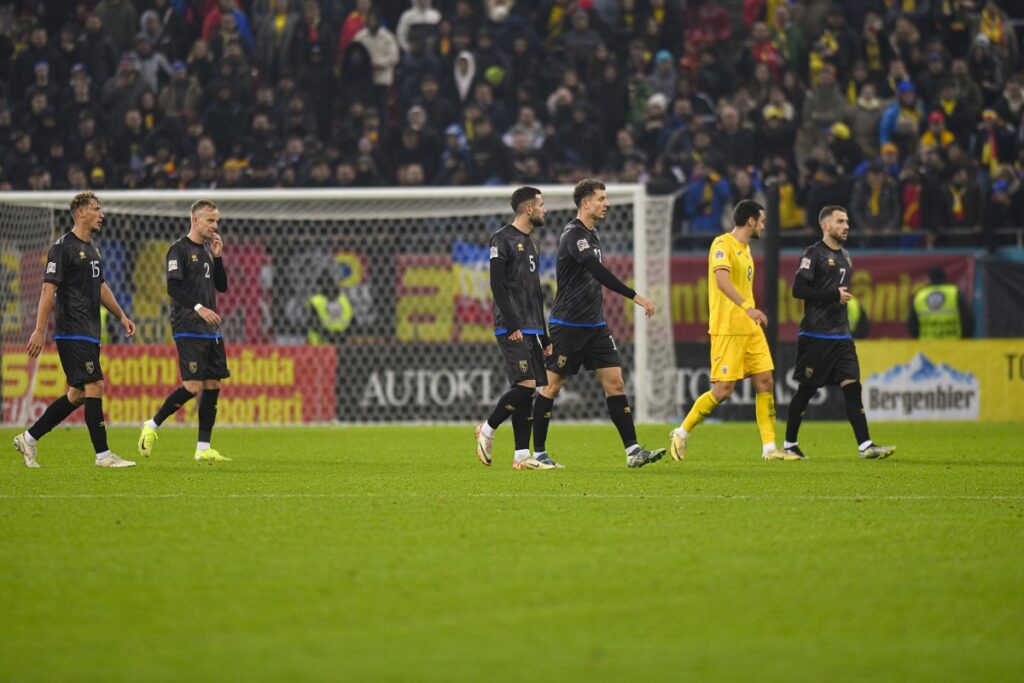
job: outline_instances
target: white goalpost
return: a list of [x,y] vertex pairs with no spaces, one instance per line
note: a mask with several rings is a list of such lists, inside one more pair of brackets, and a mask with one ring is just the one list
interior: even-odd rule
[[[170,243],[188,231],[188,207],[199,197],[215,201],[221,210],[229,291],[218,298],[232,373],[222,396],[218,421],[224,424],[290,424],[478,421],[507,384],[492,333],[487,248],[490,234],[511,219],[511,186],[419,189],[98,191],[106,216],[98,244],[104,258],[106,281],[140,328],[136,339],[127,344],[110,324],[102,352],[109,424],[136,424],[150,415],[179,381],[170,330],[163,258]],[[675,349],[670,309],[670,250],[671,198],[647,195],[642,185],[608,185],[610,211],[600,225],[606,267],[653,301],[658,313],[648,320],[640,308],[610,292],[604,297],[607,319],[623,357],[627,385],[639,422],[661,422],[672,414]],[[0,342],[4,424],[30,423],[65,387],[55,349],[49,346],[38,362],[28,360],[24,347],[34,325],[46,251],[55,238],[72,225],[68,205],[72,192],[0,194]],[[555,291],[555,250],[561,229],[575,214],[571,186],[545,186],[548,221],[538,232],[542,279],[550,306]],[[310,344],[310,297],[327,287],[348,297],[354,315],[338,345]],[[573,379],[558,401],[558,420],[605,419],[597,380],[587,373]]]

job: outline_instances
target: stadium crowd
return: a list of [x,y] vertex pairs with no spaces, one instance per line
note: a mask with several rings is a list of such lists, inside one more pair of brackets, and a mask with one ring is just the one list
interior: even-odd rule
[[0,7],[0,160],[2,189],[438,186],[570,182],[594,173],[609,181],[645,182],[653,192],[677,194],[676,222],[683,232],[716,234],[736,200],[762,197],[770,180],[778,184],[782,228],[813,226],[820,206],[849,205],[853,225],[863,232],[920,234],[922,244],[977,244],[994,228],[1024,225],[1024,72],[1016,20],[994,0],[743,0],[478,0],[60,0],[45,3],[13,2]]

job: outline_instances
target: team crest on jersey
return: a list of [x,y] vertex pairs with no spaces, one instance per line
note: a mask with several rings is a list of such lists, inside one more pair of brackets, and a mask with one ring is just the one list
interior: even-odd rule
[[828,258],[827,262],[829,266],[835,266],[835,261],[832,257]]
[[189,371],[194,374],[198,372],[198,363],[194,361],[188,363]]
[[192,254],[191,257],[191,261],[194,262],[198,262],[199,260],[198,256],[196,254]]
[[587,239],[581,239],[576,242],[579,251],[581,252],[587,250],[590,246]]
[[86,361],[88,362],[85,362],[85,366],[86,372],[91,375],[94,371],[95,367],[94,362],[90,361]]
[[714,253],[714,258],[717,259],[724,259],[725,257],[725,252],[722,250],[716,250]]
[[561,368],[564,367],[567,361],[567,357],[563,355],[559,355],[557,359],[557,367]]
[[528,361],[524,360],[520,360],[519,363],[519,367],[520,371],[524,373],[528,371]]
[[810,269],[811,265],[811,262],[810,258],[802,258],[800,264],[800,269]]
[[810,379],[813,375],[814,373],[814,369],[810,367],[806,367],[804,372],[806,379]]
[[178,269],[178,263],[176,259],[172,259],[168,261],[168,271],[174,271]]
[[522,243],[517,243],[516,248],[518,249],[516,250],[520,252],[524,251],[524,247]]
[[79,254],[80,261],[86,259],[86,254],[83,252],[85,251],[80,251]]
[[46,272],[47,274],[56,273],[56,263],[51,261],[47,263]]
[[497,246],[491,246],[490,249],[490,258],[493,259],[498,258],[499,254],[499,251]]

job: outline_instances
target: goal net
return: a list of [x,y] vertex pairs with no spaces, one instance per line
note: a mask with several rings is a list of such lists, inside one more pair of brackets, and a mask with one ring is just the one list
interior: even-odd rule
[[[180,384],[170,325],[164,260],[169,244],[187,232],[189,206],[198,198],[212,199],[219,206],[229,291],[217,297],[232,376],[225,384],[218,410],[219,424],[273,424],[480,421],[508,385],[492,331],[487,248],[490,234],[510,220],[510,188],[477,188],[402,190],[144,191],[99,193],[106,217],[97,242],[104,258],[106,282],[139,328],[135,340],[123,340],[115,320],[105,326],[101,359],[107,384],[105,407],[110,424],[136,424],[151,416],[167,394]],[[669,309],[670,199],[648,196],[640,185],[609,185],[609,214],[600,226],[606,266],[653,301],[659,312],[651,319],[643,318],[641,309],[610,292],[605,297],[607,319],[623,357],[627,385],[639,421],[663,421],[671,412],[675,357]],[[34,326],[46,251],[58,234],[71,228],[68,192],[0,194],[0,294],[3,397],[2,422],[27,425],[67,387],[52,342],[37,361],[29,360],[24,347]],[[538,232],[541,274],[550,305],[555,289],[555,252],[560,229],[575,215],[570,186],[544,187],[548,222]],[[591,372],[574,378],[559,398],[558,419],[604,419],[602,391]],[[310,298],[321,293],[345,322],[343,299],[351,306],[351,321],[331,338],[310,337],[314,314]],[[193,420],[193,414],[181,410],[176,421]]]

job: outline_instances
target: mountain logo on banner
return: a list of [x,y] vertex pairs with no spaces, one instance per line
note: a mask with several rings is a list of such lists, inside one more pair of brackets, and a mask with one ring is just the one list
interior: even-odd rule
[[865,407],[868,417],[875,420],[943,420],[950,419],[975,420],[979,418],[980,400],[980,382],[974,374],[956,369],[944,363],[936,363],[919,352],[907,362],[895,365],[888,370],[870,375],[865,382]]

